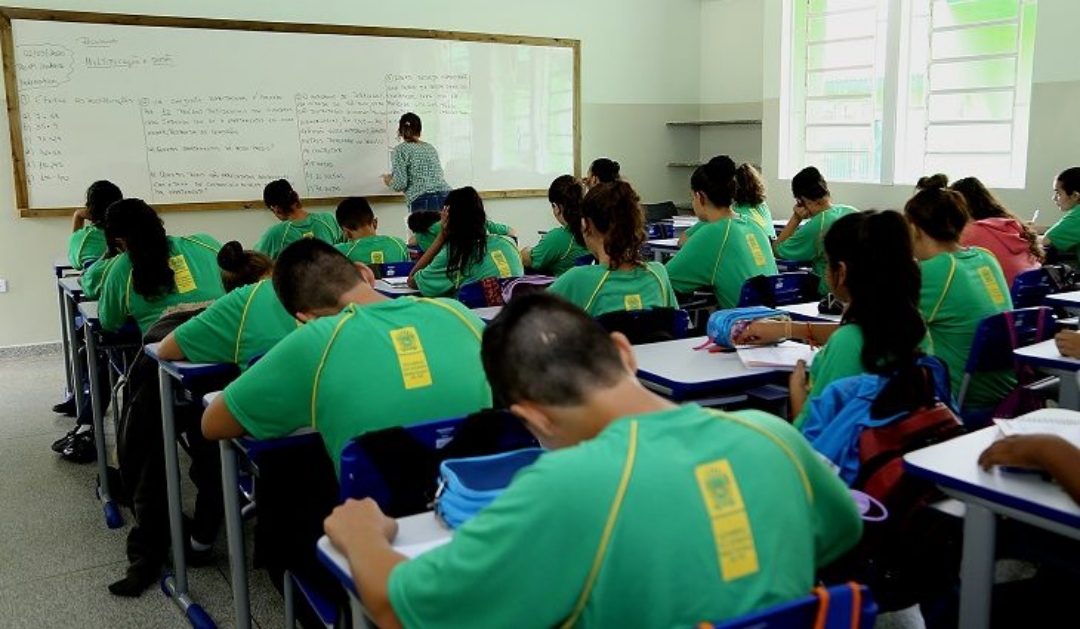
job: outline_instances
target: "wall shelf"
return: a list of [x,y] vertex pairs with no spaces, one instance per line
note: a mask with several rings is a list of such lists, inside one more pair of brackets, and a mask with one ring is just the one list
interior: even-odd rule
[[695,127],[718,126],[760,126],[763,122],[758,119],[743,119],[739,120],[711,120],[689,121],[674,121],[666,122],[667,126],[678,127]]

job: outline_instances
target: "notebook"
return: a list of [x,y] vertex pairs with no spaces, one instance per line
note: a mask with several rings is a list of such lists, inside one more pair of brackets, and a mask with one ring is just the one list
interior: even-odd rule
[[408,280],[407,274],[402,276],[397,276],[385,277],[381,280],[393,287],[401,288],[407,286]]
[[750,368],[769,368],[794,370],[798,361],[803,360],[808,368],[812,363],[817,351],[808,345],[788,341],[777,345],[753,346],[740,346],[736,348],[737,354],[745,367]]
[[1061,437],[1080,448],[1080,412],[1056,408],[1048,408],[1031,412],[1013,419],[995,419],[994,421],[1004,436],[1039,434],[1051,434]]

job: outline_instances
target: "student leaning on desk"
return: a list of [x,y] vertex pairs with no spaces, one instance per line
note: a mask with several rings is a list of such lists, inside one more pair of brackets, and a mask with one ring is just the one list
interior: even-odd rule
[[817,568],[839,556],[858,541],[862,526],[848,491],[787,422],[760,412],[719,413],[693,405],[678,406],[651,393],[636,380],[634,352],[622,334],[609,335],[583,312],[555,296],[540,292],[511,301],[484,334],[483,366],[499,397],[552,452],[521,473],[494,503],[457,531],[449,544],[408,561],[390,547],[397,527],[371,500],[349,501],[326,520],[326,532],[347,557],[362,601],[378,626],[473,627],[617,627],[670,627],[728,618],[805,594],[813,585]]

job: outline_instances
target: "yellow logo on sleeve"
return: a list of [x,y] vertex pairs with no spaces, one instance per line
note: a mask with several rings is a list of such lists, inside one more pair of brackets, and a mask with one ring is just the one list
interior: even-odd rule
[[748,233],[745,237],[756,266],[763,266],[767,263],[763,252],[754,234]]
[[371,262],[374,264],[384,264],[385,260],[384,252],[380,251],[373,251],[371,254]]
[[302,238],[309,239],[314,238],[315,236],[313,232],[306,232],[302,234]]
[[169,258],[169,265],[174,274],[174,281],[178,292],[182,294],[197,290],[197,285],[184,256],[181,254]]
[[759,565],[753,533],[737,481],[729,461],[723,459],[698,466],[694,471],[703,498],[707,513],[711,520],[715,546],[717,550],[723,579],[730,581],[759,572]]
[[1005,301],[1005,297],[993,274],[992,270],[987,266],[983,266],[978,269],[979,276],[989,296],[995,305],[1002,305]]
[[624,295],[624,309],[628,311],[644,310],[641,296],[637,294]]
[[511,277],[511,271],[510,266],[506,258],[505,254],[501,251],[496,250],[491,252],[490,254],[498,270],[500,277]]
[[431,386],[433,382],[427,359],[419,337],[415,328],[411,326],[390,331],[390,336],[397,354],[403,379],[403,385],[406,390]]

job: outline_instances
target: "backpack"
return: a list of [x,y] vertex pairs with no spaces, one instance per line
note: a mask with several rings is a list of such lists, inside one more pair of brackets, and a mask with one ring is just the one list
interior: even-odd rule
[[545,291],[555,280],[555,278],[542,275],[524,275],[526,276],[510,278],[499,280],[501,288],[502,298],[504,303],[508,303],[517,296]]

